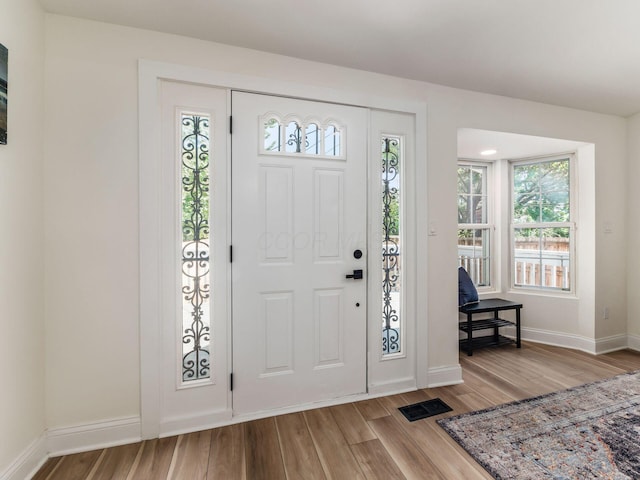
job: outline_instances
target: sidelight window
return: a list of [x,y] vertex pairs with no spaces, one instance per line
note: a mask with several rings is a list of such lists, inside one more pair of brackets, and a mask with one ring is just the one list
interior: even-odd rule
[[402,346],[401,337],[403,329],[402,306],[402,273],[401,269],[402,223],[402,161],[402,143],[399,137],[384,136],[381,143],[382,147],[382,162],[381,171],[382,193],[382,347],[383,355],[388,355],[402,353]]
[[181,117],[181,145],[180,186],[181,194],[180,205],[181,249],[182,281],[180,293],[182,308],[182,382],[188,382],[210,378],[210,303],[211,291],[210,268],[210,225],[209,221],[210,203],[209,155],[210,149],[210,117],[202,114],[182,112]]

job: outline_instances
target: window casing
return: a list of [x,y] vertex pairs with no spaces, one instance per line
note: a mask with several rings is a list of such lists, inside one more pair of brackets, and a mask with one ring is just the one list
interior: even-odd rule
[[573,155],[558,156],[510,162],[510,203],[511,287],[515,289],[531,289],[550,292],[573,292],[575,288],[575,217],[575,168]]
[[487,163],[459,160],[457,172],[458,214],[458,265],[466,269],[477,287],[481,289],[488,289],[494,286],[492,279],[495,266],[494,257],[492,253],[495,228],[493,222],[493,195],[490,179],[492,172],[492,165]]

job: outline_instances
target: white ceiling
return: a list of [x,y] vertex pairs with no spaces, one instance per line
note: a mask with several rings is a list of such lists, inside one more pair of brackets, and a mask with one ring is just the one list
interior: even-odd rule
[[320,2],[301,0],[40,0],[47,11],[55,13],[177,34],[296,57],[467,89],[594,111],[626,116],[640,112],[640,0],[324,0]]

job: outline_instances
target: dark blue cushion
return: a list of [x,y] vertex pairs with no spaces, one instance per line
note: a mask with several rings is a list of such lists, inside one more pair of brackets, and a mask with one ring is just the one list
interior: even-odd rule
[[467,272],[463,267],[459,267],[458,272],[459,303],[459,307],[460,306],[476,303],[479,301],[478,293],[476,288]]

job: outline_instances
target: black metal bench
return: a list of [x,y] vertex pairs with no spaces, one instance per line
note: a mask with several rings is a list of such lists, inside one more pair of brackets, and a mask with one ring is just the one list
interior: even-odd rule
[[[522,303],[514,302],[497,298],[481,300],[477,303],[467,305],[459,307],[459,311],[467,316],[466,321],[459,322],[459,329],[467,334],[467,339],[460,339],[460,348],[469,355],[472,355],[474,349],[515,343],[517,348],[521,348],[521,333],[520,310],[523,306]],[[499,334],[499,327],[516,326],[516,339],[507,338]],[[499,318],[499,311],[515,310],[516,318],[515,323],[501,318]],[[494,330],[493,335],[487,335],[473,338],[473,331],[490,329]],[[473,314],[493,313],[493,317],[473,320]]]

